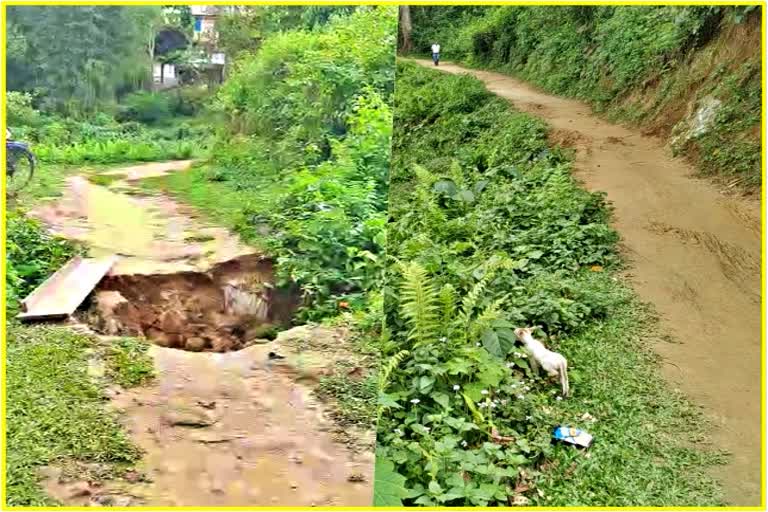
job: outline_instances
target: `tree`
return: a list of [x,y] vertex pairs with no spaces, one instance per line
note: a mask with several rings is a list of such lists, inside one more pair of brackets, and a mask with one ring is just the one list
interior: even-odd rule
[[37,91],[43,107],[75,114],[94,109],[101,101],[114,101],[118,91],[140,87],[149,77],[153,37],[152,33],[161,14],[160,8],[152,6],[9,6],[7,10],[8,25],[13,27],[14,50],[8,54],[9,90]]
[[399,15],[399,24],[401,36],[400,47],[402,53],[409,53],[412,48],[412,42],[411,38],[412,30],[412,24],[411,20],[410,7],[406,5],[407,6],[400,6]]

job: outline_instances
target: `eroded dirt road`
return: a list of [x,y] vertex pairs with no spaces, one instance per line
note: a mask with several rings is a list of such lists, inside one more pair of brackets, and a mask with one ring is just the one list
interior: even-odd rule
[[[604,191],[615,208],[614,226],[620,233],[631,267],[631,282],[642,299],[653,304],[661,316],[662,326],[673,342],[657,344],[655,348],[664,360],[663,371],[669,380],[704,407],[705,412],[717,427],[712,436],[715,445],[731,452],[728,465],[715,469],[730,505],[753,506],[760,505],[761,401],[761,226],[759,202],[723,195],[713,185],[690,176],[696,171],[680,159],[672,158],[669,150],[656,139],[641,135],[639,131],[612,124],[597,117],[585,103],[544,94],[526,83],[498,73],[471,70],[442,62],[437,70],[450,73],[470,73],[484,82],[490,91],[512,102],[516,108],[542,118],[553,128],[552,140],[576,149],[575,174],[589,190]],[[417,61],[433,69],[432,61]]]
[[[242,338],[235,344],[216,346],[221,341],[208,331],[224,329],[225,321],[208,323],[192,334],[188,332],[194,315],[204,322],[210,314],[227,321],[221,306],[227,295],[214,287],[250,268],[264,268],[256,251],[225,230],[207,225],[190,209],[161,194],[147,195],[136,186],[136,180],[170,171],[183,172],[191,162],[170,162],[113,170],[120,179],[102,187],[81,176],[68,180],[62,197],[31,212],[55,232],[87,244],[92,254],[117,252],[122,257],[107,280],[112,284],[102,293],[122,292],[134,310],[115,315],[79,329],[103,329],[106,320],[122,335],[127,327],[164,332],[148,335],[155,343],[150,349],[157,376],[149,385],[126,390],[113,386],[106,391],[132,439],[145,453],[137,467],[123,476],[100,478],[73,475],[53,466],[44,470],[46,490],[65,505],[159,506],[368,506],[372,501],[374,431],[341,428],[331,419],[329,406],[315,398],[312,392],[320,377],[340,360],[355,366],[357,355],[348,349],[349,335],[344,329],[303,326],[281,332],[275,340]],[[195,283],[201,283],[212,290],[194,290]],[[263,282],[266,278],[254,271],[249,273]],[[171,337],[185,338],[176,345]],[[182,308],[187,316],[177,317]]]

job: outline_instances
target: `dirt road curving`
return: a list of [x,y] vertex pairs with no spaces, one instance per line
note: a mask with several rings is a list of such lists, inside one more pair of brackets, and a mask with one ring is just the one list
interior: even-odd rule
[[[597,117],[585,103],[545,94],[525,83],[503,74],[468,69],[442,62],[438,70],[450,73],[470,73],[484,82],[490,91],[512,102],[516,108],[543,119],[552,127],[552,140],[576,149],[575,173],[588,189],[604,191],[615,208],[614,225],[619,232],[631,267],[631,282],[641,298],[653,304],[661,316],[662,327],[674,342],[657,344],[656,349],[664,360],[663,371],[668,380],[699,403],[717,427],[712,437],[715,445],[731,452],[728,465],[715,470],[731,505],[752,506],[760,505],[761,398],[761,222],[759,202],[723,195],[715,186],[690,176],[696,171],[680,159],[672,158],[669,150],[656,139],[641,135],[639,131],[610,123]],[[433,69],[432,61],[416,61]]]
[[[87,332],[99,331],[103,343],[114,342],[112,334],[141,335],[156,343],[150,349],[157,377],[148,385],[126,390],[113,386],[106,391],[133,441],[145,452],[140,463],[124,476],[91,477],[88,471],[72,474],[59,466],[44,469],[44,485],[49,494],[67,506],[101,505],[114,506],[368,506],[372,501],[374,428],[342,426],[333,420],[331,407],[312,394],[321,376],[329,374],[337,363],[362,369],[359,357],[350,347],[351,334],[344,327],[298,326],[269,337],[264,329],[283,305],[278,293],[268,293],[263,318],[251,313],[250,294],[240,287],[246,277],[265,284],[271,276],[271,263],[225,229],[208,225],[189,208],[162,194],[148,194],[136,186],[136,179],[186,170],[191,162],[172,162],[119,169],[101,175],[118,176],[106,186],[81,175],[67,181],[62,197],[30,212],[58,234],[84,243],[92,254],[118,252],[121,260],[95,291],[90,309],[79,312],[77,317],[90,323],[72,326]],[[250,336],[241,317],[254,322]],[[233,311],[247,305],[245,313]]]

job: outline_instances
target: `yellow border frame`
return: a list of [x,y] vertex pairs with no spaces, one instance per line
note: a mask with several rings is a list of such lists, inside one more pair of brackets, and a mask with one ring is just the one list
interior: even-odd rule
[[[766,504],[766,342],[766,258],[766,187],[764,175],[761,188],[761,406],[761,505],[753,507],[586,507],[419,507],[414,510],[460,510],[467,508],[474,510],[566,510],[577,511],[600,510],[625,510],[629,511],[664,510],[766,510]],[[2,14],[0,42],[2,57],[0,70],[2,138],[5,143],[6,115],[5,111],[6,91],[6,6],[13,5],[47,6],[98,5],[250,5],[381,5],[396,6],[410,3],[406,1],[371,0],[367,1],[321,0],[305,1],[211,0],[207,1],[143,0],[114,0],[26,1],[1,0]],[[508,5],[588,5],[592,6],[605,5],[673,5],[762,6],[761,32],[762,50],[762,117],[761,130],[762,146],[761,159],[764,172],[766,167],[766,71],[766,2],[762,0],[722,1],[697,0],[676,2],[672,1],[664,2],[648,0],[625,1],[573,0],[535,1],[495,1],[487,2],[423,0],[414,0],[411,5],[485,5],[489,6]],[[6,373],[6,313],[5,266],[6,200],[4,192],[0,203],[3,215],[0,222],[3,243],[0,252],[2,267],[0,288],[3,306],[0,310],[2,340],[0,354],[0,376],[5,391]],[[4,510],[84,511],[91,510],[115,510],[115,507],[6,507],[6,475],[4,466],[0,471],[0,507]],[[296,510],[302,507],[201,507],[187,506],[165,507],[137,506],[125,508],[132,510]],[[0,423],[2,427],[2,460],[6,462],[6,396],[4,391],[0,400]],[[312,507],[317,510],[410,510],[405,507]],[[6,185],[6,178],[4,172],[2,178],[3,192]],[[5,152],[3,144],[2,155],[4,160]]]

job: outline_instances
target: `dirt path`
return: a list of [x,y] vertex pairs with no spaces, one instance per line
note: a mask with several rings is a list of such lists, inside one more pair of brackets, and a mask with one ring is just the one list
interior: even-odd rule
[[[110,387],[111,406],[121,412],[121,418],[132,439],[145,453],[136,470],[121,478],[90,478],[66,476],[59,468],[46,468],[45,489],[65,505],[232,506],[368,506],[372,501],[374,432],[346,428],[344,432],[330,419],[329,408],[312,396],[319,377],[339,359],[355,362],[354,350],[347,350],[348,335],[344,329],[302,326],[281,332],[274,341],[256,340],[237,351],[188,351],[154,345],[149,349],[158,376],[150,385],[129,390]],[[145,195],[136,188],[135,179],[186,169],[190,162],[173,162],[113,170],[122,178],[106,187],[95,185],[82,176],[69,179],[62,198],[32,212],[54,231],[87,244],[93,252],[118,252],[123,256],[109,279],[113,286],[131,284],[122,291],[129,297],[146,282],[144,300],[129,301],[141,309],[143,301],[164,300],[167,312],[156,325],[188,323],[173,316],[195,296],[195,282],[210,287],[220,281],[202,279],[210,274],[220,280],[237,271],[252,270],[245,265],[256,251],[225,230],[205,225],[191,210],[162,195]],[[218,304],[210,290],[202,300]],[[117,319],[125,323],[136,318],[126,314]],[[154,339],[168,341],[169,331]],[[270,358],[270,352],[282,355],[283,359]],[[141,312],[144,316],[156,313],[147,309]],[[205,313],[223,316],[218,310]]]
[[[641,298],[654,304],[673,343],[660,343],[655,347],[664,360],[663,370],[667,378],[695,400],[718,427],[712,435],[715,445],[731,452],[729,463],[714,474],[724,485],[727,499],[731,505],[754,506],[760,505],[761,401],[761,224],[760,203],[723,195],[709,183],[690,177],[695,170],[681,160],[672,158],[669,151],[657,140],[640,135],[639,131],[606,122],[593,114],[590,108],[581,102],[551,96],[507,75],[466,69],[442,62],[438,70],[450,73],[470,73],[485,82],[490,91],[511,101],[517,109],[536,115],[551,124],[553,141],[576,148],[575,174],[591,190],[605,191],[615,208],[614,224],[621,235],[631,267],[631,282]],[[426,67],[434,67],[431,61],[417,61]]]

